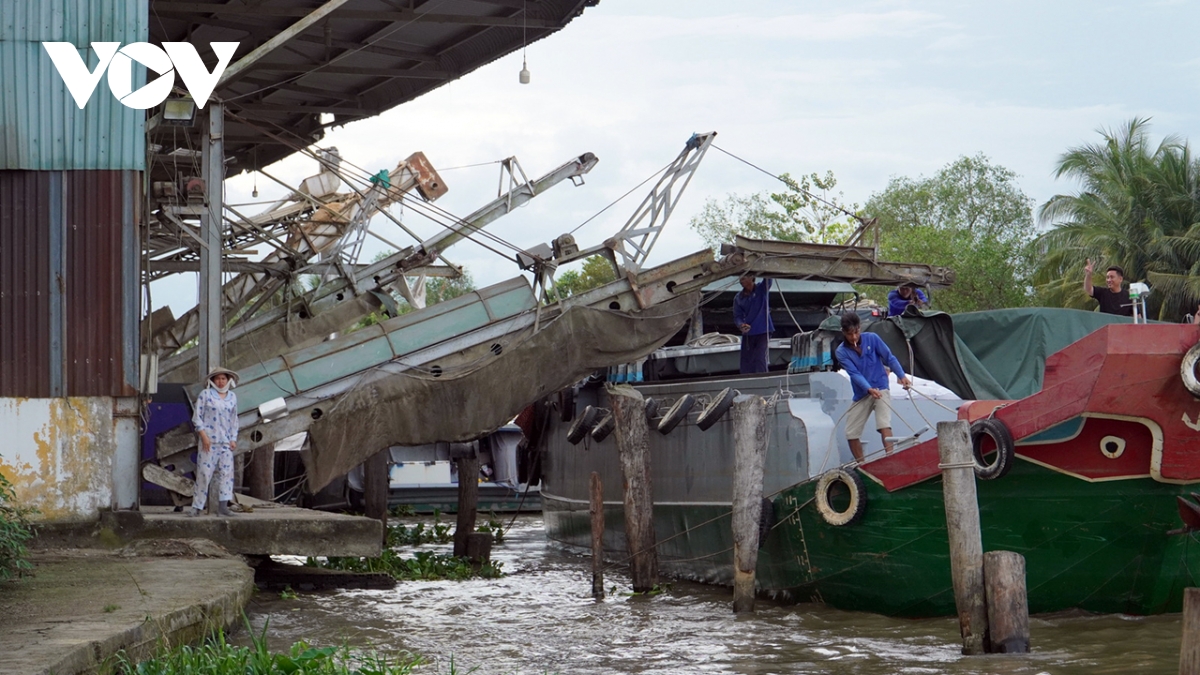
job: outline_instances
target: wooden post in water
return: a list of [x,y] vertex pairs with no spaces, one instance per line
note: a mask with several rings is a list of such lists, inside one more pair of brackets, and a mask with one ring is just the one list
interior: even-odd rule
[[650,592],[658,583],[658,569],[654,526],[651,475],[651,458],[648,446],[648,427],[643,396],[632,387],[625,385],[609,385],[607,389],[615,425],[614,430],[623,477],[624,507],[627,547],[631,560],[631,573],[634,592]]
[[455,556],[464,557],[468,556],[468,537],[474,532],[476,524],[478,495],[478,480],[480,465],[477,447],[473,444],[452,444],[452,455],[456,446],[467,446],[458,451],[459,455],[456,461],[459,485],[458,492],[458,509],[453,552]]
[[595,600],[601,600],[605,598],[603,575],[603,549],[602,542],[604,529],[603,496],[603,490],[601,478],[597,472],[592,472],[590,476],[590,508],[591,530],[592,564],[592,594]]
[[767,408],[765,399],[761,396],[741,395],[734,399],[733,410],[734,451],[735,455],[732,506],[732,525],[734,546],[733,612],[754,612],[757,556],[759,545],[759,526],[762,509],[765,453],[767,440]]
[[991,653],[1026,653],[1030,652],[1028,605],[1026,587],[1025,560],[1021,554],[1008,551],[990,551],[983,555],[990,649]]
[[251,497],[272,502],[275,498],[274,489],[274,444],[266,444],[255,449],[249,453],[249,459],[247,467],[247,482],[248,492]]
[[384,448],[368,458],[364,465],[364,505],[365,515],[369,518],[380,520],[383,524],[382,532],[386,544],[387,530],[388,502],[390,482],[388,474],[389,468],[390,452],[388,448]]
[[1179,671],[1180,675],[1200,675],[1200,588],[1185,588],[1182,623],[1182,638]]
[[968,423],[962,420],[938,422],[937,428],[940,465],[942,472],[953,587],[963,643],[962,653],[966,655],[982,654],[986,652],[987,614],[984,583],[982,543],[974,470],[974,460]]

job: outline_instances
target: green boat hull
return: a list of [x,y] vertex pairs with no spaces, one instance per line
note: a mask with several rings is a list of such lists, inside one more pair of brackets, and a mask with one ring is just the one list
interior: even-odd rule
[[[977,482],[984,550],[1012,550],[1025,556],[1030,612],[1039,613],[1075,608],[1102,613],[1151,614],[1180,611],[1184,588],[1197,585],[1196,574],[1200,572],[1200,543],[1191,535],[1167,535],[1179,525],[1175,496],[1188,494],[1190,488],[1143,479],[1089,482],[1018,459],[1009,474],[998,480]],[[772,498],[776,522],[760,551],[756,576],[760,591],[798,601],[818,601],[842,609],[911,617],[955,615],[941,479],[937,477],[890,493],[865,476],[866,502],[865,516],[855,524],[835,527],[825,522],[813,505],[814,483],[791,488]],[[655,505],[660,564],[667,573],[708,582],[727,583],[731,576],[733,543],[728,505],[689,505],[676,503]],[[545,498],[547,532],[551,538],[583,547],[589,543],[587,507]],[[624,559],[623,517],[619,506],[606,508],[606,547],[615,559]]]

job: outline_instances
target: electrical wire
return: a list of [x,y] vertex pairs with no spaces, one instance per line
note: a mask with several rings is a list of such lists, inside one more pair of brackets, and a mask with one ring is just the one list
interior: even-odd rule
[[790,182],[782,177],[764,169],[743,158],[736,155],[712,143],[712,147],[733,158],[777,180],[791,188],[795,189],[812,199],[832,208],[862,223],[864,222],[862,217],[845,209],[845,208],[835,203],[829,201],[801,187],[793,181]]

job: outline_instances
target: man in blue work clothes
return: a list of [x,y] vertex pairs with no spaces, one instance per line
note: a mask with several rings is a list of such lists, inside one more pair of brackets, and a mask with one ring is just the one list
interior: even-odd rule
[[910,304],[918,309],[928,308],[928,299],[924,292],[914,283],[907,282],[888,293],[888,301],[889,305],[888,316],[897,316],[902,314]]
[[888,365],[896,375],[899,383],[907,389],[912,384],[898,361],[880,337],[873,333],[862,333],[860,317],[853,312],[842,316],[841,325],[844,341],[837,349],[836,354],[839,362],[851,379],[854,402],[846,415],[846,434],[850,448],[856,460],[862,463],[864,456],[860,439],[869,415],[875,412],[876,426],[884,441],[885,452],[891,454],[893,445],[885,439],[892,435],[891,424],[891,402],[888,377],[883,366]]
[[754,275],[748,274],[739,278],[743,290],[735,296],[733,307],[735,324],[741,332],[740,373],[745,374],[768,372],[768,342],[770,333],[775,329],[770,316],[768,299],[771,279],[765,279],[756,284]]

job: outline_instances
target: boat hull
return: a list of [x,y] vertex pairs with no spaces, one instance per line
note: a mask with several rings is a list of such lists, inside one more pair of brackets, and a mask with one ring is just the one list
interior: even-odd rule
[[[1167,531],[1178,526],[1175,498],[1187,487],[1159,483],[1148,478],[1090,484],[1019,458],[1009,474],[998,480],[977,483],[984,550],[1011,550],[1025,555],[1030,612],[1039,613],[1075,608],[1103,613],[1151,614],[1180,611],[1184,587],[1198,585],[1195,571],[1200,573],[1200,545],[1191,534],[1168,536]],[[935,478],[893,493],[868,479],[864,519],[853,525],[837,527],[827,524],[813,506],[813,483],[786,490],[772,499],[777,520],[758,555],[757,579],[760,590],[796,601],[818,601],[843,609],[909,617],[947,616],[955,614],[941,478]],[[655,518],[661,568],[671,575],[712,583],[731,584],[733,539],[728,505],[655,504]],[[572,545],[588,546],[589,528],[587,506],[543,494],[546,527],[550,538]],[[616,504],[606,506],[606,548],[613,559],[624,559],[623,508]]]

